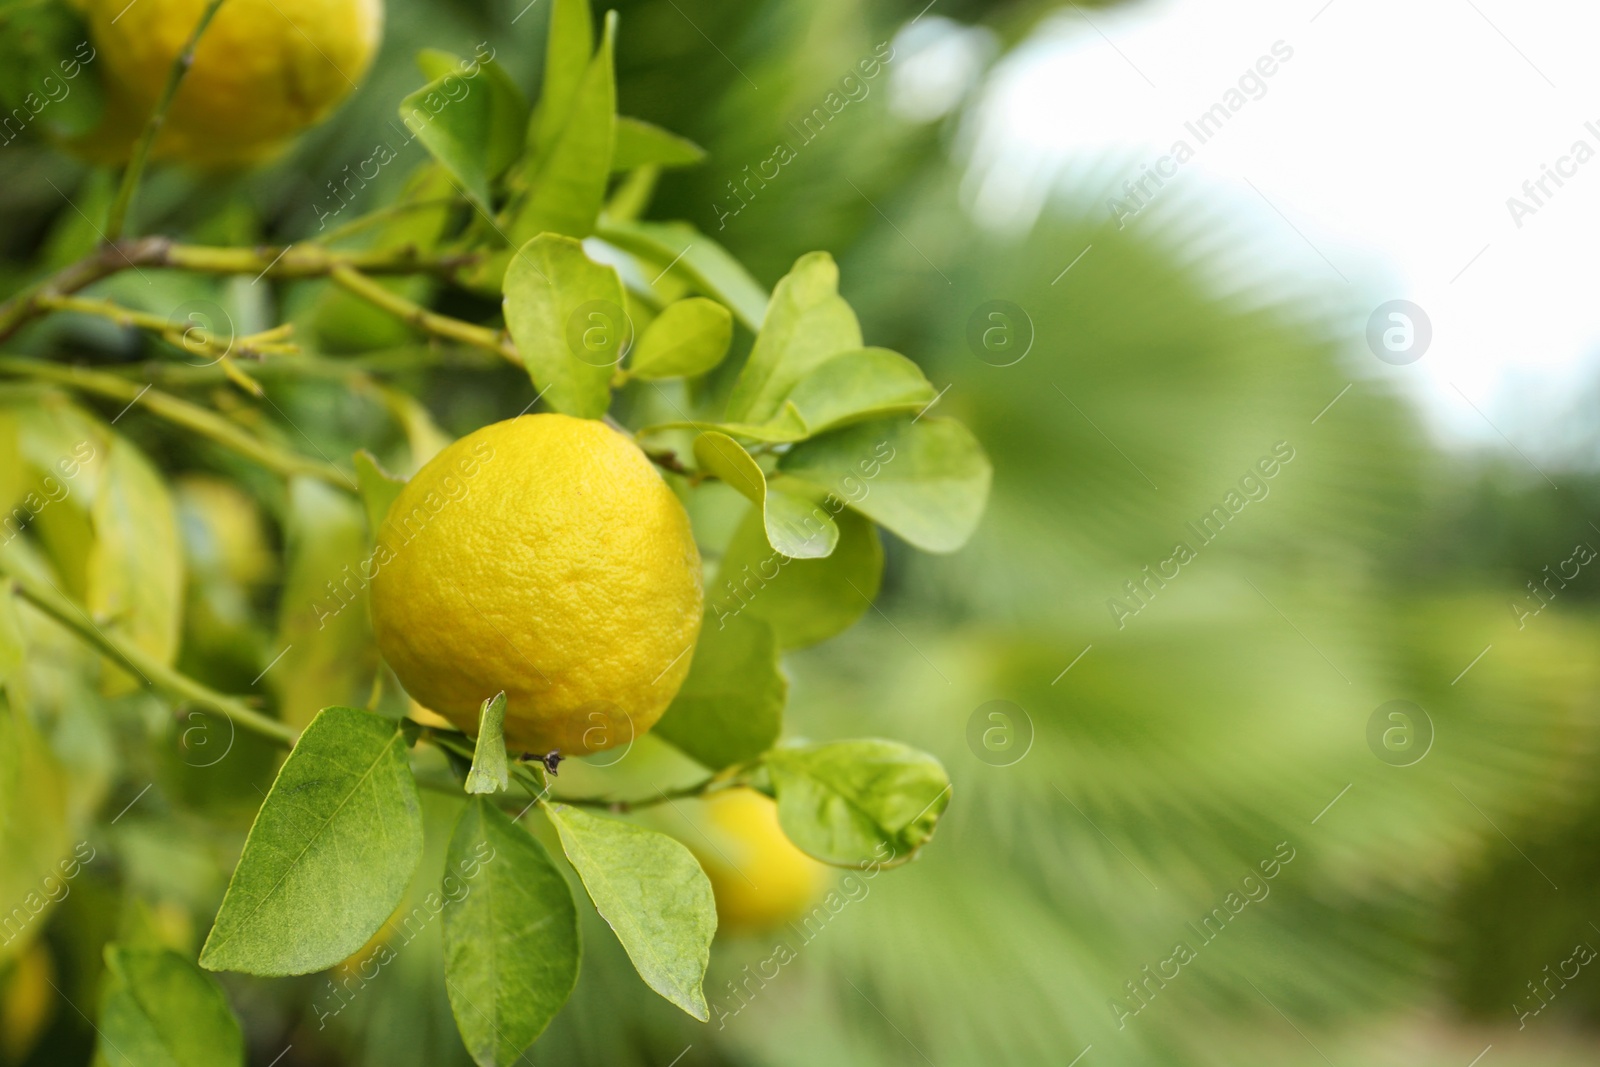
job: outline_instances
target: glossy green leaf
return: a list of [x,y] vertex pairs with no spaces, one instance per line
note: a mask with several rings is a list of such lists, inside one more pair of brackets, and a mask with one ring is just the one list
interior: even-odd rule
[[696,436],[693,451],[701,468],[713,474],[751,501],[761,510],[764,532],[773,548],[787,557],[812,559],[825,557],[833,551],[839,536],[837,526],[823,508],[809,499],[771,487],[757,462],[737,441],[719,431],[709,431]]
[[742,265],[716,242],[687,223],[627,222],[611,221],[600,226],[596,233],[606,241],[655,264],[658,270],[669,270],[682,278],[697,291],[714,298],[731,309],[742,323],[753,332],[760,328],[767,310],[768,296],[763,287],[751,277]]
[[831,256],[821,251],[803,255],[775,288],[765,318],[748,359],[733,387],[726,414],[731,422],[761,423],[777,414],[787,394],[812,371],[836,355],[862,347],[861,331],[854,312],[838,293],[839,272]]
[[726,307],[712,300],[696,297],[677,301],[667,306],[646,328],[632,354],[629,369],[632,376],[646,380],[698,376],[716,367],[727,354],[732,338],[732,316]]
[[[108,620],[106,627],[168,664],[176,657],[181,625],[183,582],[183,558],[175,505],[160,473],[138,449],[119,435],[111,435],[101,478],[91,508],[95,539],[87,560],[85,601],[91,615]],[[106,693],[113,695],[141,687],[142,680],[119,669],[107,667]]]
[[419,800],[400,723],[352,708],[332,707],[323,710],[299,738],[257,815],[200,958],[203,967],[272,976],[305,974],[334,965],[358,949],[378,930],[400,902],[422,851],[422,825]]
[[580,939],[576,908],[569,885],[542,844],[483,797],[468,802],[457,823],[447,851],[446,870],[464,873],[467,893],[442,912],[446,989],[463,1041],[479,1067],[502,1067],[516,1063],[562,1007],[575,985],[580,962]]
[[0,858],[0,964],[17,955],[42,933],[53,904],[59,898],[63,859],[71,849],[66,818],[67,778],[52,752],[14,699],[0,699]]
[[931,835],[950,798],[950,779],[941,764],[934,757],[894,741],[856,740],[774,750],[766,759],[777,797],[780,825],[794,844],[821,861],[844,867],[871,862],[890,867],[910,860]]
[[590,261],[578,239],[545,233],[524,245],[506,272],[504,310],[507,326],[536,387],[554,410],[579,417],[600,418],[610,405],[609,381],[626,348],[629,328],[624,315],[622,286],[614,268]]
[[640,119],[619,116],[616,121],[615,144],[612,160],[612,171],[622,171],[641,166],[655,166],[667,168],[695,165],[704,160],[707,152],[693,142]]
[[405,486],[406,481],[384,470],[373,455],[364,448],[354,453],[353,464],[367,520],[369,542],[375,540],[390,507]]
[[465,194],[486,212],[492,207],[491,180],[520,153],[519,139],[526,125],[526,109],[514,84],[492,63],[460,61],[444,52],[422,56],[423,67],[436,75],[428,84],[403,98],[398,113],[409,130],[451,174]]
[[504,735],[504,724],[506,709],[506,697],[503,691],[482,703],[472,765],[465,782],[465,792],[473,794],[493,793],[506,790],[509,785],[509,770]]
[[[608,12],[599,49],[587,65],[561,129],[542,156],[529,193],[510,222],[511,243],[518,244],[545,232],[584,237],[592,233],[603,202],[610,174],[615,132],[615,85],[613,55],[616,20],[615,12]],[[554,120],[556,101],[548,101],[549,111],[540,119],[540,137],[544,137],[545,123]]]
[[244,1038],[224,993],[216,981],[178,953],[164,948],[126,946],[113,943],[104,948],[106,970],[102,987],[98,1025],[98,1061],[112,1067],[223,1067],[245,1064]]
[[451,53],[435,49],[423,49],[416,58],[425,76],[434,81],[453,74],[467,83],[470,93],[486,97],[487,121],[487,142],[483,157],[483,168],[490,180],[497,177],[522,154],[529,118],[529,106],[525,96],[514,80],[496,61],[477,58],[463,60]]
[[845,353],[828,360],[797,383],[785,400],[797,411],[810,436],[854,422],[895,414],[914,413],[923,409],[935,399],[937,392],[914,362],[890,350],[870,347]]
[[564,128],[592,60],[593,44],[592,12],[588,0],[551,0],[542,85],[530,133],[533,150],[540,159],[546,155]]
[[281,717],[295,727],[304,727],[329,703],[359,705],[368,700],[378,661],[367,605],[369,584],[378,562],[368,531],[366,510],[347,494],[306,476],[290,482],[286,553],[287,569],[279,606],[278,631],[269,655],[282,658],[262,664],[262,681],[276,694]]
[[846,630],[868,611],[880,587],[884,559],[881,540],[872,522],[852,509],[842,508],[832,516],[840,534],[836,549],[824,559],[791,559],[772,549],[766,537],[759,510],[752,508],[737,528],[719,564],[715,581],[707,586],[708,627],[733,615],[751,615],[772,625],[780,649],[810,646]]
[[778,644],[771,626],[754,615],[726,615],[720,619],[706,615],[687,678],[653,731],[713,771],[753,758],[772,746],[780,734],[788,684],[780,669]]
[[918,419],[896,418],[860,423],[798,444],[778,462],[780,471],[819,490],[830,492],[920,549],[939,553],[956,551],[968,540],[982,515],[991,483],[992,467],[981,445],[966,427],[952,419],[925,417]]
[[563,805],[549,805],[546,809],[558,832],[564,852],[579,875],[594,905],[616,934],[639,974],[652,989],[697,1019],[707,1021],[709,1013],[702,986],[717,919],[711,884],[688,848],[667,835]]

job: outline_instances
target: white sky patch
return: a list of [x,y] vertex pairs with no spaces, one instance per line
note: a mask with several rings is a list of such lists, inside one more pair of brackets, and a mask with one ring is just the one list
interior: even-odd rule
[[[1051,196],[1108,220],[1107,196],[1184,139],[1196,152],[1146,209],[1124,222],[1130,230],[1200,199],[1217,204],[1262,255],[1227,255],[1215,284],[1237,290],[1290,269],[1350,308],[1350,358],[1356,371],[1395,379],[1420,400],[1434,428],[1449,442],[1505,446],[1499,430],[1533,456],[1569,456],[1576,447],[1579,394],[1600,376],[1600,129],[1600,70],[1590,47],[1600,32],[1600,6],[1529,0],[1155,0],[1109,11],[1064,11],[997,67],[961,143],[970,163],[965,190],[976,216],[1001,230],[1026,228]],[[1433,341],[1425,357],[1410,366],[1386,367],[1365,351],[1365,313],[1390,298],[1412,300],[1431,317]],[[1239,83],[1279,41],[1294,51],[1203,145],[1188,127]],[[1597,158],[1563,163],[1562,186],[1547,177],[1537,205],[1522,188],[1556,167],[1581,139]],[[1513,195],[1537,209],[1516,224],[1506,202]]]

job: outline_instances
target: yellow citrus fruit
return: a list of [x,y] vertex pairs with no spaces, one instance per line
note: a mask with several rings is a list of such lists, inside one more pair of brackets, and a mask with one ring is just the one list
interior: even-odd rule
[[710,794],[700,803],[699,834],[685,835],[684,841],[700,861],[713,887],[719,918],[719,930],[734,934],[759,932],[802,917],[832,878],[830,869],[795,847],[781,830],[774,801],[751,789],[735,788]]
[[[368,68],[380,40],[383,12],[382,0],[224,0],[202,37],[156,143],[155,154],[204,167],[245,165],[269,155],[290,137],[322,118],[355,87]],[[91,64],[103,79],[105,111],[99,128],[72,146],[102,162],[125,159],[161,94],[173,64],[207,5],[206,0],[81,0],[97,56]]]
[[505,733],[509,745],[536,752],[578,755],[626,744],[656,724],[688,672],[702,614],[700,559],[685,510],[650,462],[629,438],[598,421],[541,413],[483,427],[442,450],[413,477],[389,509],[368,566],[373,624],[380,650],[413,699],[474,733],[482,701],[502,690],[507,694]]

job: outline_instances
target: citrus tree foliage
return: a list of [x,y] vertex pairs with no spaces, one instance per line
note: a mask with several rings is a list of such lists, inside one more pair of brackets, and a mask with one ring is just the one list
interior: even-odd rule
[[[949,779],[936,759],[890,739],[785,741],[783,653],[837,636],[873,607],[885,566],[881,529],[926,552],[953,552],[971,535],[988,497],[990,463],[962,423],[930,411],[940,395],[911,358],[868,344],[826,251],[803,255],[769,293],[711,238],[680,222],[643,219],[659,171],[697,163],[704,153],[683,138],[617,112],[614,13],[595,23],[585,0],[554,0],[542,85],[522,87],[490,58],[422,53],[423,84],[395,104],[427,155],[393,200],[327,234],[308,233],[284,248],[190,244],[99,231],[62,236],[56,272],[22,286],[0,310],[0,336],[25,338],[38,358],[0,357],[0,491],[7,515],[0,560],[12,594],[0,599],[0,728],[13,736],[0,750],[0,885],[21,904],[0,959],[24,949],[84,854],[73,847],[116,779],[107,757],[84,758],[70,780],[33,725],[43,709],[117,699],[178,711],[182,763],[271,758],[265,743],[289,748],[261,801],[197,958],[134,940],[107,946],[98,1025],[107,1062],[242,1063],[242,1038],[212,971],[282,978],[315,973],[353,959],[386,961],[384,939],[411,922],[425,835],[421,789],[451,793],[460,803],[439,886],[421,888],[441,916],[445,986],[464,1045],[480,1065],[515,1063],[567,1001],[580,969],[580,910],[593,906],[650,989],[698,1020],[710,1015],[702,986],[717,922],[710,881],[683,843],[622,816],[659,798],[564,794],[557,753],[506,752],[504,694],[487,693],[475,735],[412,720],[378,659],[364,600],[366,562],[329,581],[339,562],[371,556],[374,534],[404,482],[367,452],[329,457],[289,424],[236,417],[236,397],[260,398],[265,374],[319,373],[377,399],[406,436],[413,470],[450,441],[414,393],[373,381],[335,357],[337,328],[322,332],[323,351],[300,348],[288,323],[235,330],[206,308],[175,317],[142,309],[130,270],[225,297],[229,285],[292,284],[306,318],[478,352],[522,375],[528,406],[611,422],[636,440],[695,516],[719,508],[733,520],[706,524],[706,614],[686,682],[654,732],[703,769],[684,797],[745,785],[775,798],[783,832],[813,858],[840,866],[906,863],[928,842],[950,798]],[[188,673],[262,584],[281,587],[274,658],[241,700],[239,672]],[[71,330],[139,329],[169,357],[154,379],[61,365],[71,337]],[[283,550],[230,551],[210,506],[244,488],[279,501]],[[17,83],[79,29],[67,8],[40,4],[13,48]],[[183,435],[215,477],[176,479],[141,443],[151,422]],[[48,118],[70,132],[95,117],[59,107]],[[110,183],[84,217],[108,211]],[[100,106],[87,90],[72,108]]]

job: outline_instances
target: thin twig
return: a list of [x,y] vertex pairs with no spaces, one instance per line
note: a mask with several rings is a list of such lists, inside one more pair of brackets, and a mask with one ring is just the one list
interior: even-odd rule
[[136,645],[107,633],[92,622],[85,610],[43,583],[16,571],[9,571],[8,576],[16,593],[98,649],[109,658],[132,670],[172,696],[203,706],[226,716],[236,724],[277,743],[292,747],[299,733],[288,725],[249,707],[237,699],[224,695],[177,671]]
[[325,276],[337,267],[348,266],[370,275],[432,274],[446,278],[479,260],[476,254],[437,256],[425,254],[412,245],[380,250],[340,252],[312,243],[241,248],[179,244],[162,235],[104,243],[91,254],[17,293],[0,306],[0,342],[12,336],[20,327],[49,310],[42,302],[43,297],[71,294],[121,271],[146,267],[166,268],[199,273],[275,278],[305,278]]
[[105,232],[107,241],[114,241],[121,237],[127,213],[156,139],[163,126],[180,85],[193,63],[197,43],[224,0],[209,0],[183,48],[173,62],[160,97],[134,148],[111,208]]
[[478,347],[500,355],[514,364],[521,366],[521,359],[515,347],[504,333],[434,312],[393,292],[352,267],[338,266],[329,271],[329,277],[346,290],[424,332]]
[[352,484],[348,476],[332,465],[306,458],[263,441],[226,419],[207,409],[147,386],[142,386],[112,374],[17,357],[0,357],[0,373],[29,377],[133,404],[137,402],[158,416],[210,439],[284,476],[307,475],[349,492]]

